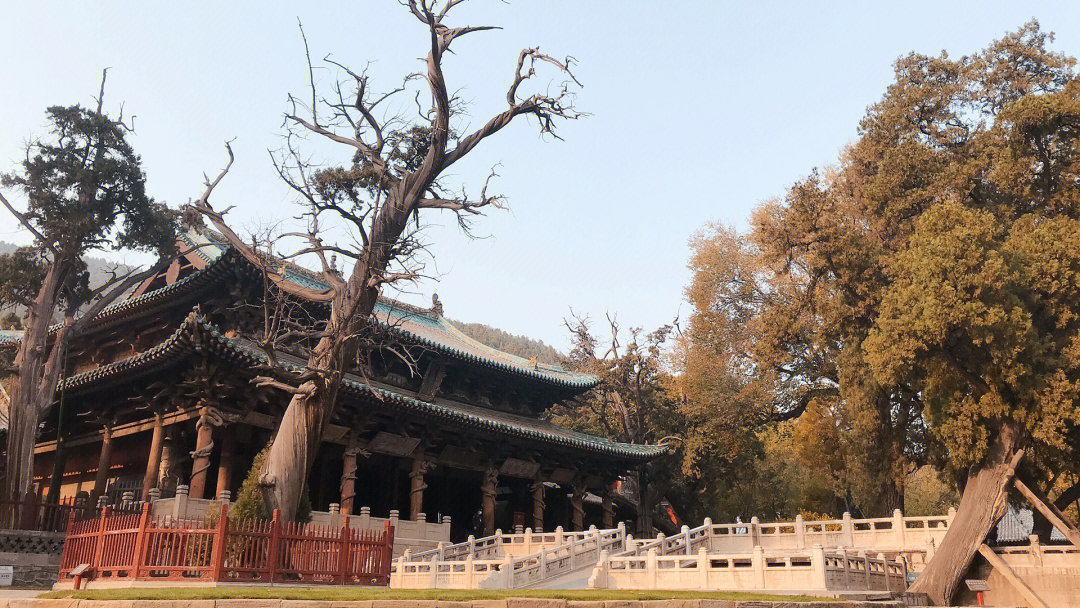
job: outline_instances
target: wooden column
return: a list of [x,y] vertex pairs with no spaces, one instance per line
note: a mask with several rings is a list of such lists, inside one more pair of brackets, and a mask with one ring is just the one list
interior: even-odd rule
[[491,467],[485,470],[483,480],[481,484],[481,508],[483,528],[483,535],[488,536],[494,534],[495,518],[496,491],[498,480],[498,469]]
[[112,438],[111,434],[113,432],[109,426],[105,426],[103,432],[102,441],[94,487],[91,497],[91,507],[95,506],[100,496],[104,495],[108,481],[109,471],[111,464]]
[[583,480],[575,480],[572,485],[572,492],[570,501],[571,507],[571,528],[574,532],[584,530],[584,508],[583,501],[586,490]]
[[142,483],[141,500],[148,501],[150,489],[157,486],[161,461],[164,431],[163,418],[161,412],[154,412],[154,424],[148,456],[147,469]]
[[615,513],[613,501],[613,496],[614,490],[611,483],[604,491],[602,497],[602,528],[606,529],[610,529],[614,527],[614,517]]
[[410,473],[410,504],[409,519],[415,521],[423,510],[423,493],[427,486],[424,481],[424,475],[432,468],[432,464],[421,457],[413,459],[412,467]]
[[538,533],[543,531],[544,523],[545,497],[545,486],[543,480],[535,480],[531,486],[533,507],[532,514],[532,525],[533,531]]
[[53,453],[53,466],[48,488],[48,498],[49,502],[54,502],[58,501],[63,481],[63,475],[65,471],[66,455],[67,450],[64,445],[64,440],[61,436],[58,440],[55,451]]
[[213,425],[207,413],[202,413],[196,424],[197,435],[195,449],[190,453],[193,459],[191,476],[189,482],[189,497],[201,499],[206,498],[205,493],[207,477],[210,467],[210,456],[214,447],[213,436]]
[[216,491],[213,498],[219,498],[224,491],[231,490],[232,484],[232,474],[235,467],[235,451],[234,442],[230,441],[225,441],[222,445],[217,476]]
[[340,510],[342,514],[352,514],[354,509],[355,487],[357,464],[357,458],[359,454],[359,448],[353,444],[346,447],[343,456],[343,471],[340,484]]

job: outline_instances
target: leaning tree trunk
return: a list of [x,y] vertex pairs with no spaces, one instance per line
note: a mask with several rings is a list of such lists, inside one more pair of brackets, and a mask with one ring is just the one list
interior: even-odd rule
[[28,307],[26,321],[27,326],[13,362],[16,376],[9,392],[9,422],[5,468],[4,490],[8,500],[20,500],[32,489],[34,448],[40,418],[52,403],[59,374],[58,360],[68,337],[70,318],[57,333],[52,348],[48,343],[49,326],[59,290],[70,268],[65,264],[52,264],[49,269],[35,299]]
[[[294,521],[307,478],[313,464],[325,425],[332,411],[340,383],[340,373],[332,371],[324,376],[303,383],[292,397],[284,413],[262,468],[260,479],[264,504],[269,514],[278,509],[282,520]],[[309,359],[309,365],[317,369],[334,370],[332,365],[334,346],[330,337],[321,340],[313,350]]]
[[969,472],[959,507],[946,535],[929,563],[908,591],[915,593],[925,593],[934,605],[946,605],[954,594],[960,581],[989,532],[1006,511],[1007,488],[1023,452],[1017,449],[1016,432],[1012,425],[1005,425],[991,446],[990,452],[983,462]]
[[[317,379],[305,382],[298,387],[285,411],[261,472],[263,502],[270,514],[276,508],[284,520],[294,519],[322,437],[323,429],[332,416],[344,371],[355,360],[356,340],[359,325],[372,314],[379,295],[378,282],[371,280],[386,271],[391,247],[397,240],[408,218],[408,213],[403,212],[388,218],[381,217],[372,233],[372,246],[366,252],[365,258],[356,265],[345,289],[334,302],[326,334],[311,351],[307,366],[309,370],[319,370]],[[394,209],[408,208],[398,204]]]

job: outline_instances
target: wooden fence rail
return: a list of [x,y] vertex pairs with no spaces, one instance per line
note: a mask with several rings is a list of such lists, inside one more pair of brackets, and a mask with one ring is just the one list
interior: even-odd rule
[[228,504],[222,504],[216,516],[193,520],[151,517],[149,504],[144,504],[140,514],[117,513],[106,507],[99,516],[79,519],[74,512],[70,513],[58,581],[78,584],[85,579],[101,581],[164,581],[384,585],[388,584],[394,529],[387,521],[382,531],[352,530],[346,519],[340,528],[280,521],[277,510],[271,521],[229,519]]

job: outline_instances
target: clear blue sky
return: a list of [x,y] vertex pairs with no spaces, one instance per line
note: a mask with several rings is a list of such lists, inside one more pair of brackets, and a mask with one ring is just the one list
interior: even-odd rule
[[[510,4],[476,0],[459,9],[455,23],[502,25],[504,30],[462,38],[446,66],[449,84],[471,100],[474,123],[501,108],[517,51],[527,45],[579,59],[578,76],[585,85],[577,104],[592,116],[560,128],[564,142],[540,140],[532,123],[515,125],[490,140],[454,172],[464,182],[478,184],[492,164],[501,161],[499,188],[510,197],[510,212],[494,212],[476,224],[482,240],[463,239],[448,216],[428,231],[440,280],[425,282],[411,299],[422,304],[437,290],[450,317],[486,323],[565,347],[567,338],[561,322],[571,307],[596,319],[611,310],[627,325],[657,326],[682,310],[689,236],[709,220],[744,226],[750,210],[818,166],[829,164],[854,136],[858,120],[891,80],[893,60],[907,51],[969,53],[1033,17],[1058,35],[1056,49],[1080,56],[1080,4],[1025,2],[778,3],[518,1]],[[137,115],[134,143],[144,160],[151,194],[176,206],[201,192],[202,172],[216,172],[223,162],[222,141],[235,138],[236,165],[216,194],[217,203],[237,206],[230,218],[244,228],[293,216],[292,199],[272,169],[265,150],[278,147],[286,94],[305,91],[306,72],[296,18],[303,21],[315,58],[329,53],[355,67],[371,61],[376,85],[393,85],[401,73],[418,69],[427,35],[407,12],[392,0],[220,3],[85,2],[8,2],[0,22],[0,70],[4,91],[0,115],[0,168],[12,168],[28,136],[41,132],[45,106],[92,101],[104,66],[110,67],[106,107]],[[12,218],[0,216],[0,240],[26,242]]]

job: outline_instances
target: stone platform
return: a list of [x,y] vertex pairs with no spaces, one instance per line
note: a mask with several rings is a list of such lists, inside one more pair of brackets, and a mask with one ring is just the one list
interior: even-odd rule
[[13,565],[14,587],[31,587],[47,589],[56,581],[65,536],[61,533],[15,530],[0,530],[0,565]]

